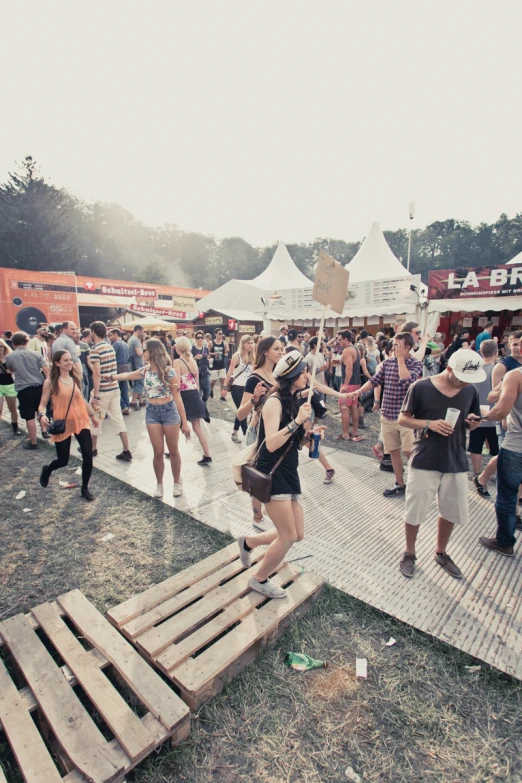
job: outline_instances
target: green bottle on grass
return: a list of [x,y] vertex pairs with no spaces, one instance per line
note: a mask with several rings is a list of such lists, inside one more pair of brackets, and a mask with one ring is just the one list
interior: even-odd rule
[[329,665],[326,661],[316,660],[305,654],[290,652],[288,652],[286,658],[286,663],[292,668],[298,671],[304,671],[321,668],[325,668]]

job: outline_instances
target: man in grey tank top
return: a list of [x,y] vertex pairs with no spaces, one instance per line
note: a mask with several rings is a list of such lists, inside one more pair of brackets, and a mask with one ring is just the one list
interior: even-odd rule
[[494,538],[480,537],[480,543],[485,547],[508,557],[513,557],[516,540],[514,533],[517,526],[516,509],[519,486],[522,482],[522,367],[508,372],[504,377],[500,399],[487,416],[487,420],[500,421],[507,417],[508,429],[500,450],[497,468],[497,494],[495,506],[497,518],[497,532]]

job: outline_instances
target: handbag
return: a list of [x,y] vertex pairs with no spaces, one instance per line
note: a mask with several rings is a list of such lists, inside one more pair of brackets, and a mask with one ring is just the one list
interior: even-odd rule
[[252,466],[249,464],[243,464],[241,468],[241,476],[242,480],[241,485],[242,490],[258,500],[262,503],[267,503],[271,500],[272,486],[272,477],[275,472],[292,447],[294,438],[291,438],[286,449],[268,474],[263,473],[255,467],[263,443],[256,452]]
[[60,435],[65,433],[66,429],[66,421],[72,401],[74,394],[76,385],[73,380],[73,387],[71,395],[67,409],[66,414],[64,419],[56,419],[51,421],[48,427],[48,433],[51,435]]

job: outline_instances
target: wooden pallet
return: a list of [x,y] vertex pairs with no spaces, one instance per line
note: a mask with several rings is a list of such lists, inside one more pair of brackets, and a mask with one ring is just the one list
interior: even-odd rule
[[[255,660],[264,646],[278,638],[297,615],[305,611],[317,598],[324,581],[310,573],[301,574],[299,569],[283,563],[273,578],[276,584],[287,586],[287,599],[269,600],[249,589],[248,582],[256,568],[245,570],[239,559],[237,542],[215,554],[124,602],[108,612],[108,618],[142,653],[151,662],[170,678],[179,690],[182,698],[194,712],[205,700],[220,692],[226,683],[247,665]],[[265,552],[258,549],[254,554],[254,563],[262,558]]]
[[[190,736],[190,714],[187,707],[164,681],[77,589],[57,598],[56,603],[45,603],[35,608],[27,615],[19,614],[0,623],[0,637],[4,645],[2,651],[6,665],[0,658],[0,727],[5,734],[24,780],[28,783],[105,783],[123,781],[125,774],[168,738],[176,745]],[[141,718],[130,704],[140,704]]]

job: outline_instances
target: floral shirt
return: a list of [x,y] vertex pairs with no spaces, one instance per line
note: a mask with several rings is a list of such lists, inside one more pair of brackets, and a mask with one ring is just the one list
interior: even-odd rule
[[166,372],[167,381],[165,384],[161,382],[157,372],[153,372],[147,365],[139,369],[144,378],[145,391],[147,399],[157,399],[166,397],[172,399],[172,393],[169,381],[178,376],[172,367],[167,367]]

